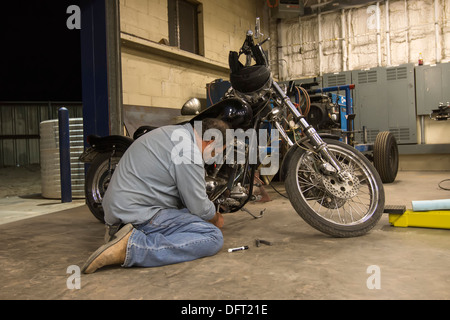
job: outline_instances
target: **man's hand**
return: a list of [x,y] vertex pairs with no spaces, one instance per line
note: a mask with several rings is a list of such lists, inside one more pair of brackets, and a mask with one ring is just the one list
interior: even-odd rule
[[222,215],[218,212],[217,211],[214,217],[212,217],[214,218],[208,221],[213,224],[220,229],[224,226],[224,219]]

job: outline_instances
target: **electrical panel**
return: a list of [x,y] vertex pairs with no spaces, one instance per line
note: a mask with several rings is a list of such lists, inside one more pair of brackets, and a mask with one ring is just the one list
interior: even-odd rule
[[417,143],[417,128],[415,98],[415,89],[414,66],[413,64],[408,64],[395,67],[386,68],[387,93],[388,101],[389,130],[394,134],[399,144],[413,143]]
[[434,109],[438,109],[440,103],[446,105],[450,100],[450,63],[441,63],[443,64],[418,66],[415,68],[416,84],[416,92],[417,114],[420,115],[430,115]]
[[332,73],[324,74],[323,77],[323,87],[341,86],[346,85],[352,84],[352,75],[351,71],[343,71],[345,72]]
[[298,17],[304,15],[304,5],[302,0],[269,0],[268,2],[269,8],[271,8],[273,18],[282,19],[288,19]]
[[356,114],[355,125],[355,130],[361,130],[366,126],[368,142],[373,144],[378,133],[384,131],[389,131],[393,133],[397,140],[397,144],[406,144],[417,143],[417,133],[415,99],[415,89],[414,66],[412,63],[393,67],[378,67],[365,70],[358,70],[352,71],[352,81],[356,86],[354,94],[354,113]]

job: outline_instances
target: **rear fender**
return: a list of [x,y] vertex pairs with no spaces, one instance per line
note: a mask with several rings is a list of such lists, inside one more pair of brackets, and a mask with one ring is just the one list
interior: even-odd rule
[[100,153],[114,152],[114,150],[118,151],[125,152],[133,142],[134,140],[130,138],[125,136],[115,135],[103,137],[98,136],[94,135],[90,135],[88,138],[88,142],[91,146],[84,151],[80,156],[79,159],[81,162],[88,163],[92,162],[95,157]]

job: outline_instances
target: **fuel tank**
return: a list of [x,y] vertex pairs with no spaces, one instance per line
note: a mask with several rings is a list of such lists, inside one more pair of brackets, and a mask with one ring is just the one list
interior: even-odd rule
[[251,106],[243,100],[238,98],[227,98],[213,105],[191,119],[191,123],[207,118],[217,118],[229,123],[233,129],[241,128],[245,130],[252,127],[252,123],[253,113]]

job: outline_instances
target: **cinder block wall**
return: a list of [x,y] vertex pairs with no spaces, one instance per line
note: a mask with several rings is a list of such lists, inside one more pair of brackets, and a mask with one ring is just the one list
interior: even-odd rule
[[165,45],[158,43],[163,39],[169,39],[168,16],[168,9],[167,0],[124,0],[120,2],[122,52],[123,104],[133,105],[172,108],[180,108],[191,97],[206,98],[206,84],[216,79],[221,78],[225,80],[229,79],[228,62],[228,55],[230,50],[238,50],[242,44],[247,30],[254,29],[256,17],[260,15],[263,9],[259,0],[208,0],[198,1],[201,5],[201,24],[203,55],[197,55]]

